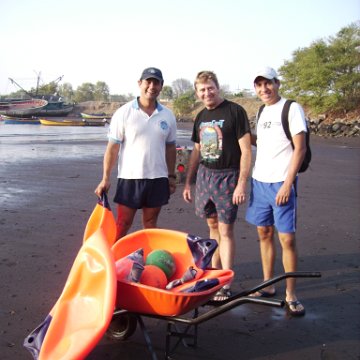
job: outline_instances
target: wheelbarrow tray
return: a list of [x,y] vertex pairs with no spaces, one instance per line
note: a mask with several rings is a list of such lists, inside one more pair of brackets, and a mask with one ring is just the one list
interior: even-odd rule
[[[189,245],[189,235],[183,232],[164,229],[147,229],[134,232],[124,237],[114,244],[112,250],[115,261],[122,258],[139,249],[143,249],[145,258],[152,250],[161,249],[169,251],[174,257],[176,270],[174,274],[169,280],[170,282],[176,279],[180,279],[190,266],[196,270],[196,275],[194,279],[172,289],[171,290],[161,289],[135,282],[117,281],[116,307],[122,309],[137,313],[167,316],[177,316],[188,312],[200,306],[209,301],[220,288],[232,281],[234,274],[232,270],[220,270],[208,268],[202,269],[197,261]],[[202,291],[186,292],[202,281],[209,282],[214,282],[214,286],[208,289]],[[210,240],[197,238],[201,241],[212,241]]]

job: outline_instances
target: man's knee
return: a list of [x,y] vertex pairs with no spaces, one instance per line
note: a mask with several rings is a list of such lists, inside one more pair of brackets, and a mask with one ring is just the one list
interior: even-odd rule
[[279,239],[281,244],[284,249],[294,250],[296,247],[295,234],[293,233],[279,233]]
[[218,219],[217,217],[209,217],[211,218],[207,218],[207,223],[209,228],[213,230],[218,230],[219,226]]
[[142,217],[143,227],[146,228],[155,228],[157,227],[157,223],[158,217],[160,213],[161,209],[161,207],[157,208],[143,208],[142,210],[143,212]]
[[274,227],[272,226],[258,226],[257,229],[260,241],[273,241],[274,233]]
[[157,226],[157,218],[155,219],[144,219],[143,222],[143,226],[145,229],[156,228]]

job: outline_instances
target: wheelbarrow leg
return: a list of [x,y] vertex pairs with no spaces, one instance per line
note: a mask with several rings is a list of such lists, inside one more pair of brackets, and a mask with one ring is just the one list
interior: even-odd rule
[[153,348],[151,340],[148,332],[142,319],[140,315],[136,315],[138,322],[140,326],[146,342],[148,348],[151,355],[152,360],[158,360],[157,356]]
[[[171,359],[171,354],[173,354],[181,341],[184,347],[197,347],[198,325],[196,324],[188,324],[181,332],[176,323],[177,322],[168,321],[167,326],[166,338],[165,359],[167,360]],[[175,344],[171,347],[171,337],[176,337],[178,338]],[[194,309],[193,319],[198,317],[198,308]],[[189,331],[193,326],[193,333],[190,335]],[[190,338],[192,341],[191,343],[185,340]],[[174,331],[172,330],[172,326],[176,330]]]

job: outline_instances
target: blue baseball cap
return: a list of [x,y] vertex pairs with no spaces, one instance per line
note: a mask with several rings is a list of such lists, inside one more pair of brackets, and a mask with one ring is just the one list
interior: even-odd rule
[[145,80],[150,78],[154,78],[162,82],[164,81],[163,78],[161,70],[158,69],[153,67],[149,67],[151,68],[146,68],[142,73],[140,79],[141,80]]

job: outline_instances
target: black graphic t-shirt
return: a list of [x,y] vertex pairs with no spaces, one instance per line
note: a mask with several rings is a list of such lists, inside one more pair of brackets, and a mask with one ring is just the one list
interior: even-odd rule
[[217,108],[209,110],[205,108],[199,112],[195,119],[192,137],[192,141],[200,144],[201,156],[201,163],[209,168],[216,169],[222,169],[239,168],[241,153],[240,147],[238,141],[243,135],[250,132],[250,127],[246,111],[239,105],[225,99]]

